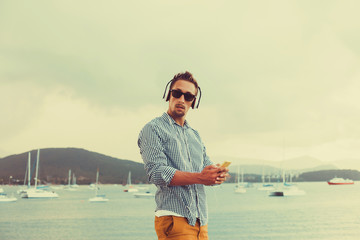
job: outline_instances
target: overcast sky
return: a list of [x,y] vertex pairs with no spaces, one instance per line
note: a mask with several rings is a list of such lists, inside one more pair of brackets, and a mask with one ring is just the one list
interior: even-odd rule
[[137,146],[137,137],[144,124],[166,111],[168,104],[161,98],[166,84],[177,72],[190,71],[198,81],[203,93],[199,109],[188,111],[189,124],[199,131],[211,157],[218,160],[220,156],[244,158],[257,158],[276,161],[281,159],[307,155],[326,161],[360,158],[360,26],[360,1],[305,1],[240,1],[188,0],[88,1],[20,1],[2,0],[0,4],[0,157],[16,154],[39,148],[58,147],[77,147],[124,159],[142,161]]

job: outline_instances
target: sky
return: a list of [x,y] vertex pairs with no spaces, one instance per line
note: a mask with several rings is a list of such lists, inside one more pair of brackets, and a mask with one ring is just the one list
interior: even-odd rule
[[19,1],[3,0],[0,4],[0,158],[38,148],[63,147],[82,148],[114,157],[142,162],[136,141],[140,130],[149,121],[167,111],[168,103],[162,99],[166,83],[177,73],[187,71],[193,73],[203,91],[199,109],[190,110],[186,118],[192,127],[198,130],[206,146],[208,155],[213,159],[250,158],[275,161],[302,156],[310,156],[326,162],[347,159],[360,159],[360,18],[358,1],[310,0],[239,1],[191,0],[175,1],[171,0],[105,1],[83,0],[74,1],[66,0]]

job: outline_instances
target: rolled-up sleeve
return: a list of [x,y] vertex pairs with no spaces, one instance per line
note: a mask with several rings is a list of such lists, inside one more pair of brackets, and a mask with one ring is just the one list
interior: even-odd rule
[[140,149],[140,153],[144,162],[144,167],[147,174],[150,182],[156,185],[163,186],[168,186],[170,183],[176,171],[176,169],[168,165],[167,157],[164,152],[164,148],[160,137],[158,132],[154,125],[149,123],[144,126],[139,135],[138,141],[138,145]]

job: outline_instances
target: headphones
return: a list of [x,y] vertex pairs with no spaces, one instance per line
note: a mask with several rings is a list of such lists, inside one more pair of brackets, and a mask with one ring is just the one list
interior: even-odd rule
[[[169,81],[166,86],[165,89],[163,96],[163,99],[165,99],[166,92],[169,85],[170,83],[170,87],[172,82],[173,82],[173,79]],[[200,107],[199,106],[200,101],[201,97],[201,90],[199,86],[198,85],[198,89],[200,93],[198,102],[196,108]],[[166,98],[166,101],[169,101],[170,99],[170,90],[171,90],[169,86],[169,90]],[[195,108],[196,96],[195,97],[193,101],[191,106],[193,110]]]

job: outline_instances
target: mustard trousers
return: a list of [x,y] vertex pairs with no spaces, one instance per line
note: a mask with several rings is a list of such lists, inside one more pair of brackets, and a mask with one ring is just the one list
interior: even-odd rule
[[208,225],[200,226],[199,219],[194,226],[189,225],[186,218],[182,217],[170,216],[155,217],[155,229],[159,240],[208,240]]

